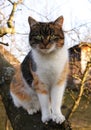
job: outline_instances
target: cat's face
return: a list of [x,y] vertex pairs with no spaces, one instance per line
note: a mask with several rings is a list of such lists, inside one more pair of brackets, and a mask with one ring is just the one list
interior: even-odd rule
[[29,16],[28,20],[30,27],[30,31],[29,40],[31,47],[43,53],[49,53],[53,51],[59,49],[57,48],[62,48],[62,47],[64,44],[64,34],[62,30],[63,18],[62,16],[60,17],[56,20],[54,22],[44,23],[38,22],[32,18],[30,17]]

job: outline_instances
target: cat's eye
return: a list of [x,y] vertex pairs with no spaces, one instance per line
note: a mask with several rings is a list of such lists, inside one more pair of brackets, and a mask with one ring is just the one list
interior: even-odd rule
[[58,40],[59,38],[59,36],[55,35],[51,35],[50,38],[50,40]]
[[35,39],[40,41],[43,37],[42,35],[38,35],[34,37]]

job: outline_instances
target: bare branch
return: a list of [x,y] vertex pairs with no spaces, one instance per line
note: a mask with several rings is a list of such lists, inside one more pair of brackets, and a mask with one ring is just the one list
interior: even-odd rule
[[9,44],[7,43],[0,42],[0,44],[7,46],[9,46]]
[[81,79],[77,74],[73,74],[75,75],[72,75],[72,77],[80,81],[81,83]]
[[66,31],[65,29],[64,32],[65,33],[67,33],[73,31],[75,32],[75,30],[80,28],[81,27],[85,26],[89,24],[91,24],[91,22],[87,22],[89,23],[85,23],[78,26]]
[[9,33],[12,34],[16,33],[15,32],[15,28],[11,28],[4,27],[0,28],[0,37],[1,37]]
[[11,0],[7,0],[12,4],[13,6],[13,2]]
[[15,10],[16,12],[17,3],[13,3],[13,7],[9,18],[7,22],[8,27],[10,28],[14,28],[13,22],[14,16]]
[[0,30],[0,37],[1,37],[9,33],[12,34],[16,33],[15,32],[15,28],[13,23],[14,17],[15,12],[18,4],[22,3],[22,0],[18,0],[17,4],[15,1],[14,4],[11,0],[7,0],[12,4],[13,7],[9,18],[7,22],[7,26],[9,27],[1,27]]

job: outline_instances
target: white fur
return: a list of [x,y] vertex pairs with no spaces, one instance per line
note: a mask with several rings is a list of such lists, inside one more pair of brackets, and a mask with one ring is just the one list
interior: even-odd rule
[[[50,120],[50,118],[57,123],[61,123],[60,124],[65,120],[65,118],[62,114],[61,110],[60,109],[62,104],[62,100],[66,84],[66,80],[62,85],[63,86],[57,86],[57,82],[61,73],[63,72],[65,64],[68,60],[68,52],[65,46],[63,48],[55,50],[53,53],[45,54],[41,55],[40,53],[35,50],[33,50],[33,56],[35,61],[37,65],[37,73],[39,78],[43,83],[47,85],[47,90],[51,90],[49,91],[49,95],[39,94],[38,92],[38,95],[41,107],[42,115],[42,121],[45,122],[49,120]],[[50,103],[49,98],[51,98],[51,110],[49,106]]]
[[51,112],[49,99],[49,95],[43,94],[39,94],[38,92],[38,97],[40,102],[42,115],[42,122],[45,122],[50,120],[51,118]]
[[40,80],[41,78],[41,81],[49,86],[51,86],[55,84],[56,84],[56,82],[61,72],[63,71],[65,63],[68,61],[68,52],[65,46],[63,48],[59,49],[57,49],[57,51],[53,53],[46,55],[48,54],[42,55],[35,50],[33,50],[33,56],[35,61],[37,65],[37,73],[39,77]]
[[62,114],[62,113],[61,109],[63,96],[66,84],[66,82],[63,82],[65,83],[61,86],[58,86],[52,87],[51,94],[51,101],[52,113],[52,117],[53,121],[57,122],[55,123],[60,123],[61,124],[65,119],[65,118]]

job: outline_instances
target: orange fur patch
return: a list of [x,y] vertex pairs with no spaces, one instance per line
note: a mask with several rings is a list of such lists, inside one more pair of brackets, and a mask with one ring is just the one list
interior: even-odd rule
[[47,89],[44,83],[41,82],[38,77],[34,72],[32,72],[34,80],[33,81],[33,86],[36,92],[44,94],[48,94],[48,91],[45,89]]
[[60,76],[59,81],[58,79],[57,85],[60,86],[65,82],[69,69],[67,68],[69,68],[68,65],[69,67],[68,63],[68,61],[65,65],[64,69]]
[[57,43],[57,47],[62,47],[64,43],[64,39],[62,39],[58,42]]
[[32,71],[31,64],[30,62],[30,70],[33,76],[33,82],[32,86],[33,86],[36,92],[44,94],[48,94],[47,88],[44,83],[41,82],[36,73]]
[[20,100],[24,101],[25,100],[30,101],[31,99],[30,95],[27,93],[26,93],[25,89],[26,89],[24,84],[22,80],[21,71],[21,69],[19,65],[16,69],[16,73],[15,76],[14,76],[12,81],[10,87],[11,92],[17,96]]

